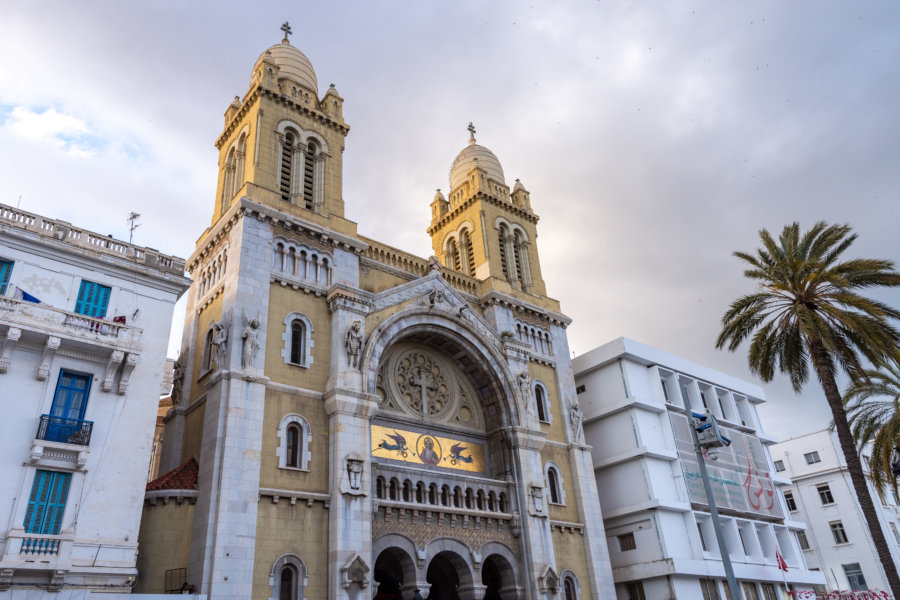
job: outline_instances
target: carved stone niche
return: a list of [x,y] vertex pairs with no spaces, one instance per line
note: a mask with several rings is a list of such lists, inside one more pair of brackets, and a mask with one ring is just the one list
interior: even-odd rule
[[358,553],[354,553],[352,557],[341,567],[341,584],[344,589],[348,589],[353,584],[357,584],[360,588],[364,588],[368,586],[369,580],[367,574],[370,570],[368,566]]
[[559,577],[553,568],[549,565],[545,565],[538,578],[538,582],[539,588],[542,593],[547,593],[556,594],[559,589]]

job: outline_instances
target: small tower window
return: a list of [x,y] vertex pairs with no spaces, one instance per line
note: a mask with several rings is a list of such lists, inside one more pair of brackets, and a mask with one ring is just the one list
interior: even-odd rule
[[304,356],[303,347],[304,339],[303,322],[299,319],[295,319],[291,324],[291,338],[290,361],[291,363],[301,365],[304,363]]
[[523,249],[522,247],[520,233],[516,231],[513,238],[513,248],[515,264],[516,278],[521,281],[523,279],[522,262],[522,258],[521,254]]
[[459,248],[457,244],[456,240],[450,240],[448,247],[448,267],[449,267],[459,272],[461,271],[461,264]]
[[280,178],[280,187],[281,197],[284,202],[291,202],[292,167],[295,142],[295,135],[291,132],[287,132],[284,137],[282,148]]
[[295,424],[290,424],[287,429],[286,454],[286,466],[296,468],[299,464],[299,454],[300,442],[302,434],[299,426]]
[[461,253],[464,254],[467,271],[465,272],[471,276],[475,276],[475,260],[473,246],[470,234],[469,234],[468,230],[464,230],[460,235]]
[[545,395],[542,387],[538,385],[535,388],[535,397],[538,417],[541,422],[548,422],[548,419]]
[[303,189],[304,205],[306,209],[313,210],[314,206],[315,174],[315,165],[317,158],[317,149],[314,143],[310,141],[307,146],[304,164],[304,172]]
[[509,234],[505,225],[501,225],[499,232],[499,242],[500,252],[499,252],[503,276],[508,280],[511,280],[507,252],[507,247]]

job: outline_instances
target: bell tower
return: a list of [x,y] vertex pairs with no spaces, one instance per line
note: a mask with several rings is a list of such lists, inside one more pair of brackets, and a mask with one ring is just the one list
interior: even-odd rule
[[547,293],[541,274],[536,244],[538,216],[532,211],[529,192],[517,178],[512,193],[505,181],[503,169],[496,155],[487,148],[476,143],[474,124],[468,123],[469,143],[458,155],[450,168],[450,193],[446,198],[439,189],[431,203],[432,221],[427,231],[431,237],[434,252],[446,267],[481,280],[492,279],[499,289],[506,287],[533,295],[543,296]]
[[311,220],[327,220],[330,215],[344,217],[344,205],[342,195],[342,156],[345,138],[350,129],[342,115],[343,99],[333,84],[319,98],[316,74],[309,59],[288,40],[292,32],[288,23],[283,23],[283,41],[263,51],[252,68],[249,89],[243,97],[236,96],[224,113],[224,130],[215,143],[219,151],[219,171],[213,224],[242,196],[248,196],[256,202]]

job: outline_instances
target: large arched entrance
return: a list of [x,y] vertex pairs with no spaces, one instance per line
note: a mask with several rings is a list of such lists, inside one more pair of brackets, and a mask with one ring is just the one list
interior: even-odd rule
[[482,583],[486,588],[483,600],[514,600],[518,597],[517,590],[517,585],[514,568],[506,557],[499,554],[491,554],[485,559],[481,569],[482,575]]
[[456,568],[447,553],[440,553],[431,560],[427,570],[426,579],[431,586],[428,600],[460,600],[457,590],[460,582],[459,575]]
[[406,552],[398,548],[388,548],[380,553],[375,562],[373,576],[377,586],[374,598],[378,600],[407,600],[401,595],[405,584],[415,582],[415,567]]

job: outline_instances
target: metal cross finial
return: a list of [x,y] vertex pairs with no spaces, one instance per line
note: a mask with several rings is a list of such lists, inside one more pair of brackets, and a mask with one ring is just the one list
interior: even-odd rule
[[469,123],[467,128],[470,133],[470,143],[475,143],[475,135],[476,131],[474,126],[472,122],[469,122]]
[[292,31],[289,22],[285,21],[281,27],[280,29],[284,32],[284,40],[288,42],[288,36],[292,34]]

